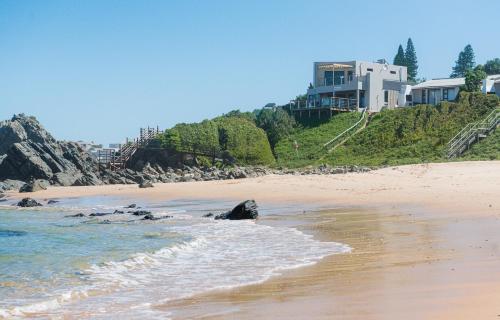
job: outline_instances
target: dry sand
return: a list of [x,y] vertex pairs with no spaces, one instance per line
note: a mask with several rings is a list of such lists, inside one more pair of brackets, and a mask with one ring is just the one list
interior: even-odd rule
[[[337,241],[349,244],[354,249],[352,253],[327,257],[316,265],[295,270],[261,284],[227,291],[216,292],[170,303],[162,307],[185,319],[500,319],[500,161],[416,165],[388,168],[366,173],[326,176],[270,176],[253,179],[156,185],[154,189],[139,189],[135,186],[113,186],[54,188],[31,195],[37,198],[50,198],[97,195],[144,197],[150,199],[196,198],[215,198],[241,200],[251,198],[263,203],[287,203],[308,204],[339,209],[286,216],[267,216],[260,223],[293,225],[313,234],[320,239]],[[10,194],[16,198],[25,195]]]

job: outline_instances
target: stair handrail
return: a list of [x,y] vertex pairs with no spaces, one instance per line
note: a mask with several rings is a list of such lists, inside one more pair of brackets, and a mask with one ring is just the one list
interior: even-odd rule
[[480,120],[468,124],[453,137],[447,144],[447,154],[448,158],[455,156],[457,152],[462,149],[463,146],[466,142],[469,143],[470,139],[479,133],[479,131],[488,131],[490,130],[500,123],[500,108],[496,108],[489,113],[486,117]]
[[335,137],[324,144],[323,143],[323,148],[327,148],[330,144],[334,142],[340,138],[345,134],[356,127],[364,120],[366,112],[366,109],[363,109],[362,113],[359,120],[353,125],[339,134]]

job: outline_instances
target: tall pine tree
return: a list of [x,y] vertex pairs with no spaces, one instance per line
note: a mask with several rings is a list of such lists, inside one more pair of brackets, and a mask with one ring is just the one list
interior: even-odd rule
[[408,79],[411,81],[415,81],[417,77],[418,71],[418,63],[415,49],[411,38],[409,38],[407,42],[407,44],[405,54],[405,60],[407,68],[408,75]]
[[394,58],[393,64],[395,65],[402,66],[406,66],[406,64],[405,53],[401,44],[400,44],[396,55]]
[[469,43],[464,49],[464,50],[459,53],[458,59],[455,63],[455,65],[452,70],[453,70],[452,74],[449,76],[453,78],[465,77],[467,71],[472,70],[475,66],[475,55],[472,47]]

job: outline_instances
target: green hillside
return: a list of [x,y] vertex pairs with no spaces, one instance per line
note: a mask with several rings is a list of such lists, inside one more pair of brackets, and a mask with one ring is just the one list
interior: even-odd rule
[[[329,121],[322,123],[308,123],[293,134],[284,139],[280,140],[276,145],[274,150],[277,160],[278,165],[290,167],[298,167],[311,164],[324,154],[323,144],[327,142],[357,122],[360,117],[360,113],[344,113],[333,116]],[[295,140],[299,146],[296,152],[294,144]]]
[[439,106],[423,105],[414,107],[383,111],[373,117],[368,126],[361,132],[326,157],[325,162],[334,165],[391,165],[426,162],[441,161],[445,160],[443,156],[445,145],[464,125],[482,118],[498,105],[499,101],[497,96],[487,96],[477,93],[472,94],[462,93],[458,103],[442,102]]

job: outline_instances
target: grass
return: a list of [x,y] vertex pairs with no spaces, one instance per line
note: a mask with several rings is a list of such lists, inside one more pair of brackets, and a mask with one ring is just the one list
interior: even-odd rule
[[[393,165],[447,161],[445,154],[447,142],[460,130],[467,124],[483,118],[492,110],[500,104],[497,96],[486,96],[479,93],[467,93],[463,92],[458,102],[444,102],[437,106],[427,105],[383,111],[374,115],[366,127],[329,154],[324,149],[320,150],[322,145],[353,124],[359,119],[359,113],[340,114],[332,118],[329,122],[309,127],[305,127],[290,137],[279,142],[275,150],[278,165],[289,167],[296,167],[322,163],[333,165],[363,165],[370,166]],[[467,156],[471,159],[485,159],[498,158],[498,132],[491,138],[486,139],[471,150]],[[299,145],[298,154],[294,150],[293,143],[296,139]]]
[[[327,121],[320,122],[314,121],[305,124],[292,135],[278,142],[274,150],[277,160],[278,165],[290,167],[300,167],[312,164],[324,154],[323,144],[327,142],[354,124],[359,120],[360,113],[342,113],[334,116]],[[294,144],[295,140],[299,146],[296,152]]]

